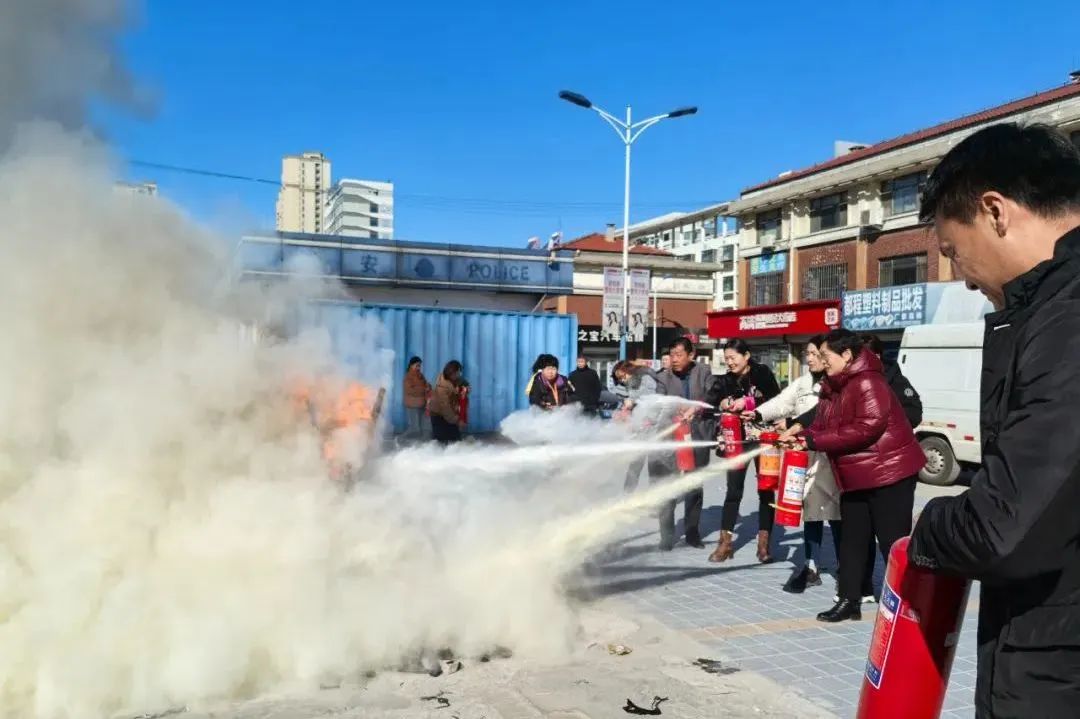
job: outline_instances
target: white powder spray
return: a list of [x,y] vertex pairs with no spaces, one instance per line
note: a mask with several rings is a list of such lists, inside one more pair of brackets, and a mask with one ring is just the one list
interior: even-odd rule
[[[419,449],[366,462],[360,483],[347,495],[327,479],[315,431],[289,400],[289,386],[300,371],[334,369],[328,332],[310,332],[291,342],[257,343],[241,340],[257,309],[281,313],[304,289],[293,286],[225,292],[226,247],[159,200],[114,193],[103,153],[52,129],[26,131],[0,165],[0,304],[6,311],[0,370],[0,716],[84,719],[142,712],[285,689],[299,690],[406,662],[421,650],[450,645],[467,656],[504,644],[524,657],[558,657],[578,629],[573,607],[560,589],[561,580],[589,550],[643,506],[604,507],[593,519],[583,518],[591,502],[617,495],[630,446]],[[357,378],[374,386],[385,380],[391,358],[374,352]],[[378,326],[349,327],[364,347],[377,345]],[[613,440],[598,422],[592,442]],[[595,456],[623,454],[598,468]]]

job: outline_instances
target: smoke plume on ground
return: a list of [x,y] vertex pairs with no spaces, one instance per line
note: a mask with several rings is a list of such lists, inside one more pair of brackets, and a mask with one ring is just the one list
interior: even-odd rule
[[[540,447],[496,451],[490,447],[420,448],[376,459],[361,437],[350,438],[361,476],[352,493],[329,480],[310,418],[292,401],[295,383],[313,374],[346,374],[374,388],[385,383],[393,357],[382,351],[381,327],[361,321],[349,328],[311,329],[292,338],[252,342],[252,326],[281,329],[311,283],[235,289],[226,279],[230,249],[158,199],[115,193],[103,151],[55,131],[27,130],[0,164],[0,302],[7,310],[0,368],[0,716],[79,719],[151,711],[279,690],[300,690],[407,663],[421,651],[449,645],[465,656],[506,645],[525,658],[555,658],[567,649],[578,625],[561,583],[589,549],[613,531],[625,512],[602,510],[603,523],[587,520],[589,503],[617,496],[629,457],[596,422],[594,440],[610,442],[606,449]],[[339,367],[334,336],[372,348],[366,361]],[[547,542],[565,517],[570,522],[565,541]]]

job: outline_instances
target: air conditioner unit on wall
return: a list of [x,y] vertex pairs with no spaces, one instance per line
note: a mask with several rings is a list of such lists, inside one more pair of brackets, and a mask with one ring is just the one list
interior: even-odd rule
[[871,239],[877,236],[882,230],[882,224],[870,224],[866,223],[859,226],[859,238],[867,238]]

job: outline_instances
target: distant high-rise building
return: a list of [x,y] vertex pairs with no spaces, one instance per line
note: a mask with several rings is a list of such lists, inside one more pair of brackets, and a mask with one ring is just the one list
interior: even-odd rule
[[354,179],[343,179],[330,191],[325,213],[324,232],[328,234],[377,239],[393,239],[393,183]]
[[328,191],[332,184],[331,163],[321,152],[305,152],[299,155],[288,155],[283,158],[281,181],[276,207],[276,227],[278,231],[313,233],[325,233],[324,217]]
[[156,196],[158,193],[158,188],[156,182],[147,182],[133,183],[118,181],[114,184],[114,189],[118,192],[129,193],[135,195],[141,195]]

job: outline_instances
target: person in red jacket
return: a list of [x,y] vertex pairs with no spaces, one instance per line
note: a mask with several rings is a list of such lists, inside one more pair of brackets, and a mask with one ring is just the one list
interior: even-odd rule
[[809,429],[802,429],[805,416],[785,433],[785,438],[796,437],[810,449],[828,454],[841,493],[841,517],[844,528],[838,553],[840,570],[838,602],[829,610],[818,615],[819,621],[830,622],[861,619],[861,590],[867,582],[868,553],[872,552],[872,538],[876,537],[882,556],[886,558],[892,543],[911,532],[913,503],[917,475],[926,461],[901,404],[884,376],[882,361],[871,351],[865,348],[858,334],[843,329],[829,332],[821,349],[827,376]]

